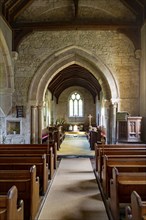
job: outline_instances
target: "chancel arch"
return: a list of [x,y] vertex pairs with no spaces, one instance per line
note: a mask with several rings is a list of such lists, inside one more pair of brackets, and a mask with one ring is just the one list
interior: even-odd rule
[[112,101],[110,100],[114,100],[117,101],[119,97],[118,87],[117,86],[114,78],[111,72],[110,71],[98,57],[94,57],[90,52],[78,47],[74,47],[72,46],[58,52],[54,54],[50,57],[44,61],[36,73],[31,83],[31,84],[28,95],[28,102],[31,106],[32,103],[37,106],[38,106],[42,105],[48,85],[51,81],[59,72],[68,67],[71,65],[76,64],[86,69],[91,73],[92,73],[99,83],[102,89],[102,94],[103,100],[108,100],[110,101],[112,106]]

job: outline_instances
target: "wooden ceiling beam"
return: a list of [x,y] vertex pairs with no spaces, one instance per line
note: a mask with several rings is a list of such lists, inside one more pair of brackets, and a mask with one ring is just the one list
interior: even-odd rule
[[75,18],[77,18],[78,14],[78,1],[80,0],[73,0],[75,11]]
[[46,31],[53,30],[69,30],[88,29],[106,30],[116,30],[120,28],[121,29],[133,29],[133,28],[135,29],[139,27],[139,25],[134,23],[116,24],[106,23],[101,23],[89,22],[83,21],[85,22],[75,21],[72,21],[68,22],[56,22],[52,23],[48,22],[40,22],[22,23],[14,23],[13,22],[12,27],[14,30],[21,29],[32,29],[35,31],[43,31],[48,30]]
[[135,0],[130,1],[132,0],[120,0],[134,15],[135,13],[135,15],[137,19],[138,22],[139,20],[141,24],[143,21],[143,15],[144,11],[142,6],[139,1]]
[[92,82],[86,79],[85,79],[78,77],[74,78],[76,77],[71,77],[58,83],[58,85],[54,88],[52,89],[54,90],[51,90],[49,86],[48,87],[52,92],[56,94],[59,91],[60,94],[60,90],[62,87],[66,87],[67,86],[68,88],[68,84],[70,86],[74,86],[78,85],[78,83],[83,86],[86,87],[90,88],[90,90],[91,90],[96,94],[102,89],[94,85],[93,84]]
[[[77,30],[99,30],[112,31],[114,30],[125,33],[130,33],[127,35],[131,37],[129,38],[135,38],[131,40],[133,41],[135,45],[137,44],[135,36],[135,33],[137,33],[139,38],[139,33],[140,27],[138,24],[137,26],[134,24],[123,24],[119,25],[115,24],[115,25],[102,24],[96,23],[98,24],[86,24],[74,23],[76,24],[70,23],[56,23],[52,24],[48,23],[23,23],[21,24],[17,24],[13,25],[13,50],[16,51],[17,51],[19,44],[24,37],[34,31],[50,31]],[[134,33],[134,36],[131,35]]]
[[142,6],[144,11],[143,20],[146,21],[146,0],[137,0],[137,3],[138,1],[140,5],[141,3],[141,7]]
[[13,22],[11,21],[12,15],[13,12],[14,14],[16,10],[18,5],[20,4],[22,0],[18,0],[16,1],[12,4],[11,5],[8,9],[7,15],[7,19],[9,23]]
[[12,24],[19,15],[31,4],[33,4],[31,3],[35,0],[20,0],[19,4],[16,5],[18,6],[14,8],[16,9],[11,12],[10,13],[10,19],[9,17],[11,25],[12,25]]
[[20,0],[16,0],[14,3],[14,0],[8,0],[4,2],[3,5],[3,14],[8,22],[9,20],[9,13],[10,9],[14,7],[18,2]]
[[[97,24],[86,23],[82,24],[79,22],[72,22],[70,23],[66,22],[54,23],[50,23],[46,22],[46,23],[39,22],[37,23],[28,23],[16,24],[16,23],[12,26],[14,39],[13,44],[13,50],[17,51],[18,47],[19,44],[24,37],[30,33],[31,33],[34,31],[54,31],[73,30],[103,30],[112,31],[114,30],[122,32],[131,33],[138,33],[140,29],[140,25],[132,24],[103,24],[95,23]],[[133,37],[131,36],[133,35],[129,34],[130,37]]]

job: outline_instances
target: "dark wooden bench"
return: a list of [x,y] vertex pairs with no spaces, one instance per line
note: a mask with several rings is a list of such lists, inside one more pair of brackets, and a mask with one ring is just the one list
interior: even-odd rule
[[52,148],[48,148],[48,145],[34,144],[0,144],[0,155],[5,155],[9,154],[21,156],[20,155],[24,156],[27,155],[41,155],[46,154],[46,161],[48,164],[49,173],[49,177],[51,180],[54,174],[54,157],[53,150]]
[[29,169],[31,170],[0,170],[0,193],[1,195],[5,195],[12,186],[14,185],[17,187],[18,191],[18,199],[22,199],[24,202],[24,219],[27,220],[34,220],[36,215],[37,214],[40,203],[39,188],[39,177],[36,177],[36,167],[34,164],[34,166]]
[[119,172],[146,172],[146,156],[140,155],[108,155],[110,156],[104,155],[104,160],[102,172],[102,185],[104,193],[107,198],[110,197],[110,180],[112,177],[112,170],[115,166],[117,168]]
[[110,181],[110,206],[112,214],[114,220],[119,220],[120,218],[119,214],[120,208],[120,206],[121,202],[124,207],[126,207],[127,203],[130,203],[131,194],[133,191],[137,191],[137,193],[141,196],[142,200],[146,200],[146,174],[145,172],[141,173],[140,172],[136,173],[137,172],[133,172],[127,173],[129,172],[124,173],[122,172],[118,172],[117,168],[113,168],[112,177],[112,178]]
[[131,143],[127,144],[128,143],[124,144],[126,143],[120,144],[101,144],[96,143],[94,144],[95,152],[95,153],[98,157],[98,149],[100,148],[104,148],[102,149],[106,148],[110,148],[108,149],[117,147],[120,148],[146,148],[146,144],[139,144],[135,143],[137,144],[132,143],[131,145]]
[[105,152],[107,154],[105,151],[109,149],[109,150],[115,148],[115,150],[118,149],[126,149],[124,148],[129,149],[131,148],[136,150],[137,149],[141,148],[146,150],[146,144],[98,144],[96,142],[94,147],[95,149],[95,158],[96,166],[96,170],[98,170],[98,161],[99,153],[103,152],[103,153]]
[[22,155],[16,156],[1,156],[0,154],[0,170],[23,170],[27,169],[27,170],[34,165],[36,166],[36,171],[37,171],[36,175],[39,177],[40,185],[40,195],[44,195],[47,189],[48,183],[48,165],[46,162],[46,155],[44,154],[45,155],[31,156],[20,156]]
[[49,130],[48,128],[44,128],[42,131],[42,141],[43,145],[47,144],[49,147],[50,149],[52,146],[54,157],[54,169],[58,168],[57,167],[57,147],[58,149],[57,145],[58,139],[57,141],[57,136],[55,136],[54,131],[49,131]]
[[61,149],[60,148],[60,146],[63,141],[65,137],[65,134],[63,126],[59,126],[57,127],[49,127],[49,134],[50,132],[49,136],[50,136],[52,132],[53,136],[53,138],[55,143],[57,143],[57,150]]
[[139,195],[136,191],[133,191],[131,195],[131,202],[130,206],[126,206],[125,210],[126,216],[126,220],[142,220],[142,219],[144,220],[146,216],[146,201],[142,201],[140,196]]
[[144,148],[133,148],[135,149],[131,148],[104,148],[105,149],[100,148],[99,150],[99,154],[97,158],[95,158],[96,162],[96,171],[100,172],[99,173],[100,180],[101,178],[101,174],[103,163],[103,157],[105,154],[108,155],[142,155],[146,156],[146,149]]
[[0,220],[23,220],[24,218],[24,205],[23,200],[16,201],[18,200],[18,192],[16,186],[12,186],[9,190],[6,195],[0,195]]

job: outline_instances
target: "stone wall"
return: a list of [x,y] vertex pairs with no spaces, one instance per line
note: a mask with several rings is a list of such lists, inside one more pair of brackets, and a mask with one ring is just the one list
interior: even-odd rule
[[[73,46],[77,47],[84,51],[88,51],[89,55],[97,59],[106,66],[111,73],[116,83],[119,93],[119,102],[118,111],[126,111],[133,115],[139,115],[139,61],[135,55],[135,49],[133,43],[124,35],[115,31],[84,31],[75,30],[71,31],[58,31],[40,32],[36,32],[26,37],[22,42],[19,47],[18,52],[18,58],[15,62],[15,88],[16,88],[13,100],[15,100],[14,105],[22,105],[30,107],[28,104],[28,93],[31,83],[34,78],[36,73],[42,64],[52,56],[54,55],[54,63],[56,55],[61,51]],[[26,122],[29,130],[29,117],[27,114],[27,118]],[[103,76],[103,73],[100,73],[102,78],[104,77],[107,82],[106,76]],[[44,84],[44,93],[47,86],[47,81],[45,86]],[[28,114],[30,113],[28,109]],[[110,82],[107,83],[110,85]],[[64,109],[60,107],[62,110]],[[49,62],[48,67],[49,69]]]
[[[87,126],[89,123],[88,116],[90,113],[93,117],[92,118],[92,123],[95,124],[96,124],[96,106],[93,100],[93,98],[89,92],[89,91],[81,87],[71,87],[67,89],[66,89],[60,96],[58,104],[56,104],[56,114],[57,118],[64,118],[67,124],[76,124],[74,123],[80,124],[84,124],[84,122]],[[84,107],[83,117],[78,118],[70,117],[69,118],[68,111],[68,104],[69,96],[70,96],[72,92],[73,92],[76,91],[80,93],[83,99],[83,109]]]
[[63,31],[59,32],[55,31],[51,32],[38,32],[34,33],[26,38],[24,40],[19,47],[19,57],[15,64],[15,79],[16,93],[20,94],[17,100],[17,102],[25,105],[27,101],[27,94],[31,81],[40,65],[53,54],[57,53],[58,51],[68,47],[72,45],[78,46],[90,52],[93,56],[97,57],[109,68],[115,79],[119,91],[120,107],[119,111],[128,111],[130,114],[135,115],[139,114],[139,60],[135,58],[135,49],[132,43],[126,36],[115,31]]

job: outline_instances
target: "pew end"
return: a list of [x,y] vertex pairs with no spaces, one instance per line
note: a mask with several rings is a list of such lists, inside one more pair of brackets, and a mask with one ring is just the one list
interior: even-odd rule
[[138,220],[145,219],[146,215],[146,201],[142,201],[141,197],[139,195],[136,191],[133,191],[131,194],[131,205],[126,207],[125,210],[126,220]]
[[7,195],[0,195],[0,219],[5,220],[23,220],[24,218],[24,204],[23,200],[18,200],[18,191],[15,185],[11,187],[8,192]]

